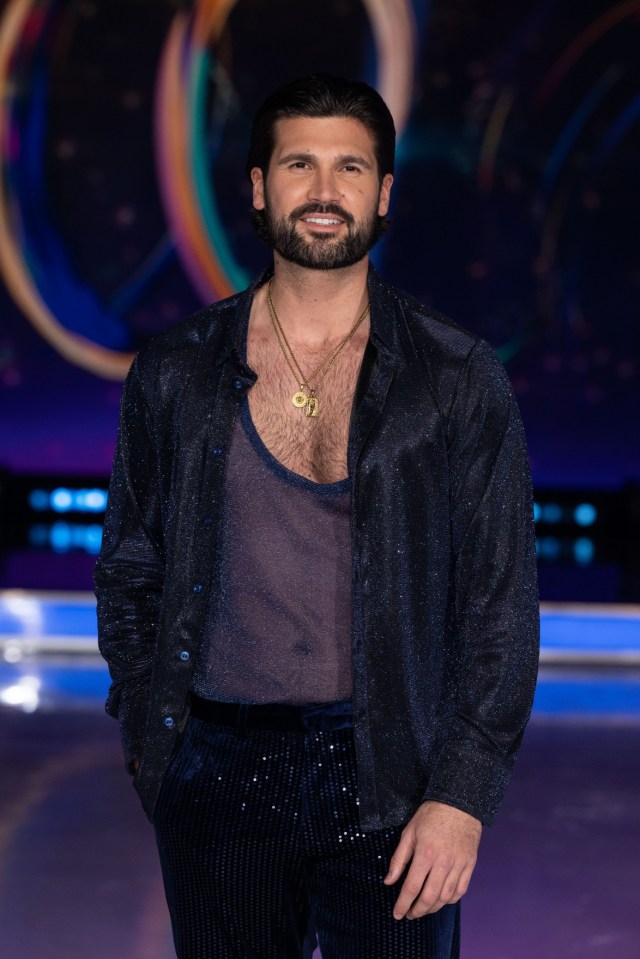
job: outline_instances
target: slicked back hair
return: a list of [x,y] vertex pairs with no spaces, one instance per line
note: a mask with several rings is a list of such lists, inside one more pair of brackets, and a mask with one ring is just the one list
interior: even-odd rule
[[385,174],[394,172],[395,144],[395,127],[390,111],[379,93],[366,83],[326,74],[314,74],[296,78],[283,85],[270,94],[257,111],[253,124],[246,169],[249,177],[254,166],[260,168],[266,177],[275,142],[275,128],[279,120],[289,118],[347,118],[359,121],[369,132],[373,139],[380,183]]

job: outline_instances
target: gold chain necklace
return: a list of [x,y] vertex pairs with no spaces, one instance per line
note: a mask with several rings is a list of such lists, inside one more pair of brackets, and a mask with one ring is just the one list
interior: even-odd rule
[[[297,361],[279,320],[272,300],[270,279],[267,290],[267,301],[276,337],[281,348],[288,366],[299,385],[300,389],[294,393],[291,399],[293,405],[297,408],[305,408],[306,416],[313,417],[318,416],[318,400],[316,393],[331,366],[339,354],[352,338],[369,312],[369,302],[367,304],[351,329],[329,353],[306,379]],[[320,377],[313,387],[311,383],[320,373]]]

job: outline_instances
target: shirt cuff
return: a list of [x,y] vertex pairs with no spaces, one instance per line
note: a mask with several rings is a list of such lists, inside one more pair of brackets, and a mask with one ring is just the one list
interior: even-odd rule
[[455,742],[444,744],[421,801],[438,801],[465,811],[479,820],[485,825],[492,825],[503,798],[505,789],[511,774],[511,767],[501,762],[492,754],[476,745]]

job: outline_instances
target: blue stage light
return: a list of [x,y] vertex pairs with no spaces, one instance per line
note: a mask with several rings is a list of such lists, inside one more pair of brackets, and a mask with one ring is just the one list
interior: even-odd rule
[[35,511],[46,511],[49,507],[49,495],[44,489],[34,489],[29,495],[28,501],[31,508]]
[[74,507],[77,511],[84,512],[101,512],[105,510],[107,501],[107,491],[100,489],[80,489],[75,493],[74,500]]
[[52,525],[49,531],[49,542],[54,552],[68,552],[73,545],[72,528],[68,523],[59,522]]
[[581,526],[588,526],[593,525],[597,518],[597,510],[591,503],[581,503],[574,509],[574,519],[577,524]]
[[30,545],[37,547],[45,546],[48,542],[48,527],[43,524],[37,524],[29,528],[28,537]]
[[86,527],[85,546],[87,552],[96,555],[99,553],[102,540],[102,526],[95,524]]
[[45,534],[45,540],[54,552],[61,553],[66,553],[72,550],[82,550],[96,556],[100,549],[102,537],[102,527],[97,524],[86,525],[62,522],[58,522],[49,527],[43,527]]
[[573,549],[575,559],[578,564],[583,565],[588,565],[594,560],[595,550],[594,542],[588,538],[584,537],[578,539],[574,542]]
[[549,560],[557,559],[560,555],[561,551],[561,542],[555,537],[543,537],[538,541],[537,552],[543,558]]
[[534,501],[533,506],[533,516],[534,522],[539,522],[541,513],[540,505]]
[[554,503],[546,503],[541,506],[540,511],[540,518],[542,522],[549,524],[553,524],[561,522],[563,513],[562,507],[558,504]]
[[50,500],[51,509],[56,512],[68,512],[73,506],[73,496],[70,490],[66,488],[57,488],[51,493]]
[[64,487],[58,487],[50,491],[38,488],[31,491],[28,496],[29,506],[35,511],[42,512],[51,511],[59,513],[77,512],[82,513],[101,513],[105,511],[107,503],[108,493],[107,489],[95,488],[82,488],[76,489]]

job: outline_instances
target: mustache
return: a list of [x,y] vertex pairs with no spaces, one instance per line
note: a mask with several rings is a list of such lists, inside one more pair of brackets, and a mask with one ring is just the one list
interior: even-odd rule
[[354,217],[349,213],[336,204],[329,203],[325,204],[313,203],[309,203],[298,207],[293,210],[289,216],[290,220],[296,220],[304,216],[317,214],[320,215],[333,215],[342,219],[349,225],[355,222]]

